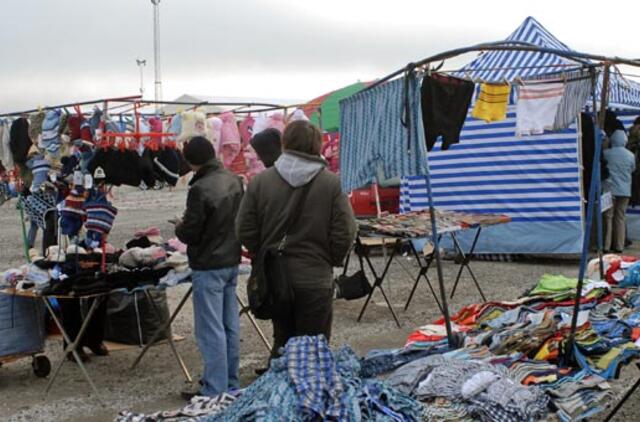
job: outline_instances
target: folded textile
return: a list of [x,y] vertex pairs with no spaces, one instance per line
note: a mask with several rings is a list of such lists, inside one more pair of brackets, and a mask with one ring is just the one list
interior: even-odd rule
[[188,405],[178,410],[162,411],[149,414],[144,414],[127,411],[121,411],[116,418],[114,422],[150,422],[173,421],[179,420],[183,422],[196,422],[201,417],[206,416],[210,416],[218,414],[227,408],[237,399],[238,395],[226,393],[214,397],[200,396],[193,397]]

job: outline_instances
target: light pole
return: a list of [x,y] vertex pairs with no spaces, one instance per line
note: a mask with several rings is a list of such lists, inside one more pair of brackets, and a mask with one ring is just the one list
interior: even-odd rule
[[144,96],[144,74],[143,69],[145,65],[146,67],[146,60],[138,59],[136,59],[136,63],[139,68],[140,76],[140,87],[139,89],[141,96]]
[[[154,62],[155,84],[155,101],[161,101],[162,99],[161,69],[160,62],[160,27],[159,8],[160,0],[150,0],[154,8]],[[159,104],[156,104],[156,111],[159,111]]]

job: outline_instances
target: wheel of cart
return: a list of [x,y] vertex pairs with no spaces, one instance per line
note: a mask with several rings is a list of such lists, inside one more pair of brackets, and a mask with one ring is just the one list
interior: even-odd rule
[[0,367],[6,364],[14,362],[22,359],[31,358],[32,360],[31,364],[34,375],[41,378],[45,378],[50,374],[51,370],[51,363],[48,357],[40,352],[35,353],[30,353],[16,354],[8,356],[4,356],[0,357]]

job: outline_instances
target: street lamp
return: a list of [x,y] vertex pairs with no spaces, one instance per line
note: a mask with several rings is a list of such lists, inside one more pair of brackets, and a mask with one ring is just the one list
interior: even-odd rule
[[139,68],[140,76],[140,86],[139,90],[142,97],[144,94],[144,76],[143,67],[146,66],[146,60],[136,59],[136,63]]
[[[155,101],[162,101],[161,69],[160,62],[160,27],[159,8],[160,0],[150,0],[154,8],[154,61],[155,83]],[[159,106],[160,105],[156,104],[156,111],[159,111]]]

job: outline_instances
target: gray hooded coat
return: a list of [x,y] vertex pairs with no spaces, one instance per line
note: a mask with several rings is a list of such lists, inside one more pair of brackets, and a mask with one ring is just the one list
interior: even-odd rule
[[249,185],[240,207],[237,222],[237,233],[240,241],[250,253],[257,254],[261,248],[277,245],[282,238],[289,209],[295,206],[300,194],[304,185],[312,183],[303,209],[295,225],[289,228],[285,253],[287,257],[287,266],[295,288],[332,288],[333,267],[342,265],[355,237],[356,224],[348,198],[341,190],[339,177],[325,169],[326,162],[319,157],[291,151],[285,151],[276,162],[274,167],[268,169],[254,178]]

